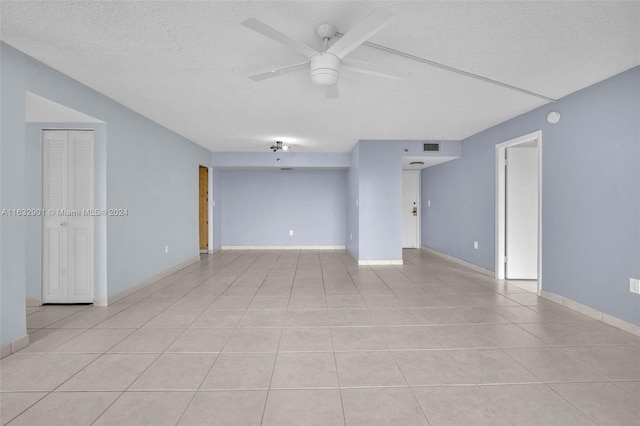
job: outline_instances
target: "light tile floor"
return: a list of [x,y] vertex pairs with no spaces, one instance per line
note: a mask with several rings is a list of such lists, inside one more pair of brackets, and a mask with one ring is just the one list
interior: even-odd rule
[[72,306],[47,306],[27,309],[31,346],[0,361],[1,378],[0,395],[2,424],[21,425],[296,425],[555,425],[592,424],[632,426],[640,424],[640,342],[639,338],[535,296],[519,286],[505,283],[423,251],[406,250],[404,266],[358,267],[345,251],[220,251],[108,307]]

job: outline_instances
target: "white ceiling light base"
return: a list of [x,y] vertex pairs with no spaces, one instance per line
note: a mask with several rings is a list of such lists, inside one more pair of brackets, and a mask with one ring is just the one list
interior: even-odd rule
[[339,81],[340,59],[333,54],[324,52],[313,56],[310,60],[310,73],[312,82],[317,85],[326,86],[334,85]]
[[323,23],[317,27],[315,32],[318,37],[324,40],[325,39],[329,39],[333,38],[336,34],[337,33],[337,29],[335,25],[330,23]]

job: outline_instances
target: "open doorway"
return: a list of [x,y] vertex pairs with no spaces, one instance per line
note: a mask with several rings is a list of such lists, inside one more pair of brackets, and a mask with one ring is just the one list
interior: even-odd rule
[[209,211],[208,207],[209,189],[209,172],[208,167],[200,165],[199,168],[199,245],[200,253],[208,253],[209,229]]
[[520,287],[540,294],[541,288],[540,272],[541,266],[541,132],[539,131],[495,145],[496,147],[496,278],[511,280]]

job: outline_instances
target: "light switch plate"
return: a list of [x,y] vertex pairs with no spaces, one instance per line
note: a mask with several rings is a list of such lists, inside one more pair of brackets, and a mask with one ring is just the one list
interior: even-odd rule
[[630,278],[629,281],[629,288],[630,292],[638,294],[640,294],[640,280],[638,279]]

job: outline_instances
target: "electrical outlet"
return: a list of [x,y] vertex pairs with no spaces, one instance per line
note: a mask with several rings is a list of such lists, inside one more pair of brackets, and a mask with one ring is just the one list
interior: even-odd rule
[[476,250],[478,249],[478,241],[474,241],[473,245]]
[[640,280],[638,279],[630,278],[629,281],[629,288],[630,292],[638,294],[640,294]]
[[430,200],[427,201],[427,206],[430,206],[431,204]]
[[293,230],[289,230],[289,236],[293,236],[294,232]]
[[169,246],[167,245],[165,245],[165,254],[168,254],[169,252]]

